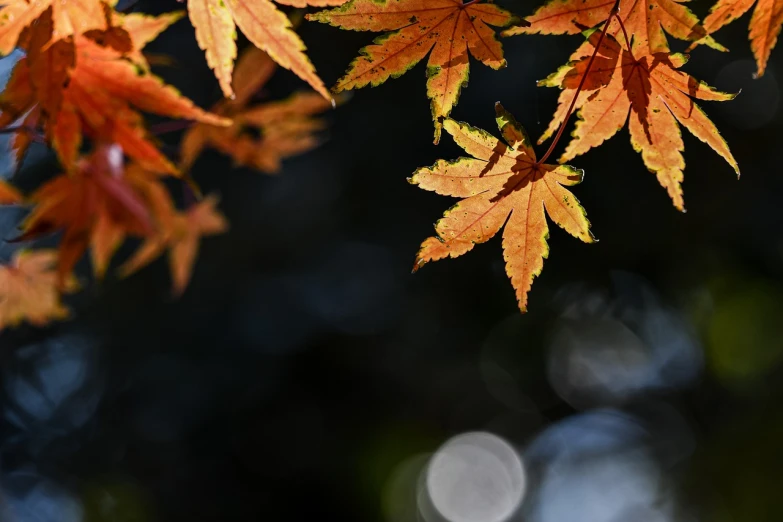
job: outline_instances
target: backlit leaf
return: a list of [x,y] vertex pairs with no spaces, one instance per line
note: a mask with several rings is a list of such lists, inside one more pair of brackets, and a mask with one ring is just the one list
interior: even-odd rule
[[[233,95],[231,84],[232,71],[237,52],[235,41],[237,26],[254,45],[267,53],[281,66],[292,71],[308,83],[318,92],[327,99],[332,99],[306,55],[304,44],[292,29],[288,17],[275,6],[272,0],[188,0],[189,16],[194,27],[199,45],[205,52],[208,64],[214,71],[224,93],[228,97]],[[343,4],[347,0],[278,0],[278,3],[300,7],[309,6],[331,6]]]
[[[126,59],[123,53],[110,47],[104,47],[83,36],[74,38],[75,62],[71,68],[64,69],[58,46],[53,45],[44,50],[23,58],[16,64],[5,90],[0,96],[0,125],[7,125],[21,117],[37,105],[41,108],[41,122],[49,139],[64,165],[72,166],[77,158],[83,134],[103,142],[118,143],[128,155],[150,170],[173,173],[177,170],[148,138],[140,111],[176,118],[191,119],[224,126],[230,121],[205,112],[143,68]],[[59,90],[52,85],[66,82]]]
[[749,38],[751,42],[751,48],[757,63],[757,76],[762,76],[766,68],[771,52],[777,41],[783,22],[783,0],[718,0],[704,21],[704,28],[709,34],[714,32],[745,14],[754,4],[756,5],[749,24]]
[[[698,18],[683,4],[688,0],[620,0],[619,13],[629,35],[634,37],[635,48],[645,48],[654,53],[669,51],[665,33],[681,40],[699,40],[723,51],[723,47],[709,37],[707,31],[699,23]],[[504,36],[520,34],[576,34],[602,23],[607,20],[614,5],[614,0],[550,0],[532,15],[527,17],[528,26],[513,27],[503,32]],[[610,35],[619,37],[619,24],[608,30]]]
[[342,7],[309,15],[307,19],[327,23],[348,30],[381,32],[394,31],[377,38],[374,44],[363,48],[346,73],[333,88],[334,93],[370,85],[377,86],[389,79],[401,76],[429,54],[427,65],[427,89],[435,125],[435,143],[439,141],[443,118],[449,115],[457,103],[461,89],[468,82],[469,68],[469,54],[491,68],[498,69],[506,66],[502,47],[492,27],[505,27],[515,19],[510,13],[490,3],[474,2],[466,4],[461,0],[353,0]]
[[72,36],[82,34],[90,30],[107,28],[104,7],[113,7],[117,0],[3,0],[0,9],[0,55],[5,55],[11,52],[17,44],[20,36],[24,30],[31,25],[44,13],[51,8],[53,24],[52,33],[52,42]]
[[[683,195],[681,185],[685,163],[682,154],[684,147],[678,123],[722,156],[739,175],[738,165],[716,127],[692,98],[715,101],[731,100],[735,96],[720,92],[679,70],[687,61],[687,56],[680,54],[658,53],[644,53],[643,48],[634,50],[632,54],[615,39],[607,35],[575,106],[579,111],[573,137],[559,161],[565,162],[601,144],[627,124],[634,149],[641,154],[647,168],[656,174],[660,183],[668,192],[676,208],[684,210]],[[539,140],[539,144],[550,137],[561,125],[575,94],[579,82],[594,47],[588,43],[588,47],[582,46],[570,63],[539,84],[562,88],[558,108],[548,128]],[[590,41],[597,40],[598,35],[594,34]]]
[[534,152],[524,131],[514,119],[498,104],[496,108],[498,126],[506,142],[502,142],[485,132],[447,118],[443,126],[458,145],[472,156],[451,162],[439,160],[434,166],[417,170],[409,181],[425,189],[462,199],[436,223],[437,236],[424,241],[417,255],[414,271],[430,261],[459,256],[473,249],[475,245],[489,240],[503,228],[503,247],[507,273],[515,290],[520,309],[526,312],[529,292],[534,278],[539,275],[549,251],[546,240],[549,234],[546,215],[570,234],[588,243],[594,241],[585,212],[573,194],[563,187],[578,184],[583,178],[582,172],[565,165],[537,164]]

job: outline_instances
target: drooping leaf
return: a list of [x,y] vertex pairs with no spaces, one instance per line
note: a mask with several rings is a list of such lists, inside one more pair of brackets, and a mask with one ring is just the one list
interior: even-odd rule
[[182,139],[180,151],[182,170],[189,169],[205,147],[212,147],[233,158],[236,165],[251,167],[266,173],[277,173],[283,159],[309,150],[320,144],[314,133],[324,128],[323,122],[313,118],[314,114],[327,110],[332,105],[318,94],[307,92],[295,94],[285,100],[247,106],[251,96],[261,88],[274,71],[274,62],[263,52],[255,48],[249,48],[238,61],[234,76],[237,95],[235,99],[221,101],[211,110],[215,114],[229,118],[234,122],[231,126],[225,127],[203,124],[198,124],[191,127]]
[[190,281],[198,250],[201,237],[224,233],[228,228],[228,224],[224,217],[216,210],[217,201],[216,197],[208,197],[183,212],[176,212],[160,232],[146,240],[132,257],[121,267],[120,272],[124,275],[130,275],[151,262],[168,249],[168,259],[173,282],[173,293],[178,296],[182,294]]
[[505,27],[515,19],[510,13],[490,3],[474,2],[465,3],[461,0],[353,0],[342,7],[309,15],[308,19],[330,24],[348,30],[381,32],[392,31],[376,39],[375,43],[362,49],[358,58],[354,60],[345,76],[340,79],[332,91],[339,92],[371,85],[375,87],[388,79],[401,76],[429,54],[427,66],[427,90],[435,123],[435,143],[439,141],[442,125],[440,120],[449,115],[456,104],[462,87],[467,84],[469,72],[469,54],[491,68],[500,69],[506,66],[502,47],[492,27]]
[[110,47],[104,47],[83,36],[76,36],[74,40],[75,64],[63,72],[62,62],[55,53],[60,52],[55,44],[37,53],[34,63],[29,55],[18,62],[4,91],[0,96],[0,125],[4,126],[20,118],[37,105],[42,109],[40,120],[52,145],[65,166],[73,165],[78,155],[83,133],[100,141],[120,144],[126,153],[150,170],[173,173],[177,170],[162,153],[148,140],[142,116],[138,110],[176,118],[192,119],[217,125],[228,125],[230,121],[205,112],[143,68],[126,59],[122,53]]
[[756,5],[749,24],[749,37],[751,44],[751,48],[757,63],[757,76],[760,77],[764,74],[771,52],[777,41],[783,22],[783,0],[718,0],[713,6],[709,14],[704,20],[704,29],[711,34],[745,14],[755,3]]
[[60,297],[61,291],[73,291],[76,287],[74,279],[68,279],[64,286],[59,284],[56,269],[57,252],[50,250],[31,251],[21,250],[15,253],[9,265],[0,265],[0,330],[16,326],[24,321],[37,326],[43,326],[53,320],[65,319],[68,315],[68,310],[62,303]]
[[[683,4],[688,0],[620,0],[619,13],[629,35],[634,37],[634,49],[646,49],[653,53],[669,51],[665,33],[681,40],[693,41],[698,40],[720,50],[725,49],[708,36],[708,32],[700,25],[697,17]],[[613,0],[551,0],[525,19],[530,24],[526,26],[513,27],[503,32],[503,37],[519,34],[576,34],[602,23],[607,20],[615,3]],[[608,30],[610,35],[619,38],[620,25],[616,24]]]
[[570,234],[588,243],[594,241],[585,212],[573,194],[563,187],[578,184],[584,173],[565,165],[537,164],[534,152],[524,131],[514,119],[498,104],[496,108],[498,126],[506,143],[501,142],[486,132],[449,119],[444,122],[444,127],[458,145],[472,156],[451,162],[439,160],[434,166],[417,170],[409,181],[427,190],[463,199],[445,213],[436,225],[437,236],[424,241],[417,255],[414,271],[430,261],[459,256],[471,250],[477,244],[488,241],[503,228],[503,247],[507,273],[515,290],[520,309],[526,312],[529,292],[534,278],[540,274],[544,260],[548,255],[546,215]]
[[122,150],[118,145],[100,146],[90,155],[79,160],[71,173],[58,176],[45,184],[30,196],[30,200],[35,206],[22,225],[23,233],[19,240],[26,240],[62,230],[63,234],[59,247],[58,272],[61,281],[65,281],[82,254],[91,246],[93,268],[97,276],[103,275],[115,251],[127,236],[143,237],[154,233],[158,224],[155,220],[161,199],[168,199],[168,193],[157,177],[132,176],[125,170]]
[[51,38],[53,42],[72,36],[82,34],[88,31],[97,29],[101,30],[107,28],[104,8],[111,8],[116,4],[116,0],[2,0],[0,7],[0,55],[5,55],[9,53],[17,46],[20,36],[24,30],[30,26],[43,14],[51,8],[53,25]]
[[[737,162],[715,126],[693,99],[724,101],[732,99],[734,95],[720,92],[679,70],[687,61],[687,55],[663,53],[644,53],[642,48],[630,52],[607,34],[575,105],[579,110],[573,137],[559,161],[565,162],[599,145],[619,131],[627,122],[634,149],[641,154],[647,168],[656,174],[660,183],[668,192],[676,208],[684,210],[683,195],[681,185],[685,163],[682,154],[684,147],[678,123],[722,156],[739,175]],[[575,94],[598,37],[595,33],[586,47],[582,46],[572,58],[571,62],[538,84],[562,88],[556,112],[539,143],[549,138],[561,125]]]
[[[332,99],[306,55],[304,44],[292,29],[288,17],[275,6],[272,0],[188,0],[188,11],[200,47],[204,50],[208,64],[213,69],[225,96],[230,97],[233,93],[231,85],[232,72],[237,52],[235,41],[237,25],[245,35],[256,47],[266,52],[281,66],[292,71],[308,83],[326,99]],[[314,6],[333,6],[342,4],[347,0],[276,0],[281,4],[302,7],[309,5]]]

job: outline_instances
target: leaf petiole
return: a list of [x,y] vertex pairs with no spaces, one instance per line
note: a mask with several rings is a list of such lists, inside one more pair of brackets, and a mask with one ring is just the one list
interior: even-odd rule
[[[551,155],[554,150],[564,131],[566,125],[572,113],[580,93],[583,88],[596,56],[607,33],[610,24],[613,18],[617,18],[625,34],[625,29],[619,16],[619,8],[620,0],[615,0],[615,3],[605,23],[599,39],[580,82],[567,112],[560,126],[556,135],[549,148],[541,159],[536,162],[537,165],[544,164]],[[627,35],[626,40],[628,43]]]

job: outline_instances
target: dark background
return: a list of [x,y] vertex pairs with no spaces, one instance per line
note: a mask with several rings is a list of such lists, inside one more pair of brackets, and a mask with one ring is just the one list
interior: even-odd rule
[[[356,91],[348,103],[327,115],[330,125],[321,148],[287,162],[279,177],[231,167],[230,160],[211,150],[203,155],[192,174],[206,193],[218,193],[232,229],[226,235],[205,239],[191,285],[181,299],[170,298],[167,268],[162,260],[127,280],[92,281],[83,265],[84,292],[69,299],[74,319],[42,329],[23,327],[0,334],[0,518],[11,521],[98,521],[415,520],[415,481],[402,472],[455,434],[479,430],[495,433],[520,450],[530,479],[521,518],[545,522],[697,520],[744,522],[781,521],[783,415],[783,213],[780,209],[783,122],[779,108],[783,48],[774,51],[765,77],[754,81],[746,16],[715,35],[732,53],[697,48],[684,70],[720,89],[743,92],[729,103],[700,102],[728,142],[742,170],[741,181],[718,155],[685,131],[686,214],[679,213],[631,147],[626,129],[606,144],[571,162],[586,171],[585,182],[572,190],[587,209],[598,244],[585,245],[552,226],[550,258],[532,290],[528,315],[518,313],[497,238],[459,259],[439,262],[410,275],[414,254],[442,212],[455,202],[405,183],[416,168],[462,154],[447,136],[434,147],[423,64],[377,88]],[[493,103],[500,100],[535,137],[545,130],[559,93],[534,84],[565,62],[582,37],[519,36],[503,40],[509,67],[499,73],[472,61],[470,82],[452,116],[495,133]],[[155,71],[206,108],[221,97],[187,20],[182,20],[146,48],[175,58],[175,64]],[[332,85],[371,36],[304,21],[299,30],[324,82]],[[55,162],[39,152],[13,181],[27,189],[57,172]],[[287,71],[279,71],[262,94],[277,100],[305,85]],[[4,237],[12,237],[22,211],[2,209],[0,221]],[[183,7],[175,1],[138,1],[140,11],[162,13]],[[523,16],[532,12],[537,2],[497,2]],[[695,2],[689,6],[703,17],[710,3]],[[5,244],[0,251],[5,261],[16,246]],[[165,136],[173,152],[179,136]]]

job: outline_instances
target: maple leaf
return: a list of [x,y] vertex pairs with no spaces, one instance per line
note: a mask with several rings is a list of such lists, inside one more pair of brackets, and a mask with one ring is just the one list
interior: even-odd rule
[[58,176],[46,183],[33,193],[29,199],[35,206],[22,225],[23,234],[18,240],[27,240],[59,230],[65,231],[59,247],[58,272],[60,280],[64,281],[87,248],[91,247],[94,272],[100,277],[105,271],[111,258],[118,247],[128,235],[141,237],[153,234],[156,228],[150,209],[156,210],[161,208],[161,201],[168,201],[168,193],[156,176],[142,176],[138,170],[124,170],[122,149],[117,145],[99,146],[93,153],[77,162],[72,172]]
[[504,227],[503,244],[506,271],[515,289],[520,309],[526,311],[529,291],[534,278],[540,274],[544,260],[548,255],[546,215],[571,235],[588,243],[594,241],[585,212],[575,197],[563,186],[581,183],[583,172],[566,165],[539,164],[525,132],[514,119],[500,104],[496,104],[497,124],[507,145],[485,132],[447,118],[444,127],[460,147],[473,156],[450,162],[440,160],[433,166],[417,170],[409,181],[427,190],[464,199],[448,210],[436,225],[437,236],[424,241],[417,255],[414,271],[430,261],[459,256],[471,250],[476,244],[486,242]]
[[[576,100],[575,107],[579,109],[573,137],[559,161],[568,161],[607,140],[628,123],[632,146],[640,153],[647,168],[656,175],[661,185],[666,189],[676,208],[685,210],[681,185],[685,164],[682,154],[684,147],[678,123],[722,156],[739,173],[738,165],[716,127],[692,98],[714,101],[730,101],[735,95],[723,93],[679,70],[687,61],[687,55],[663,53],[644,53],[639,49],[629,50],[620,46],[619,42],[607,34],[586,79],[584,88]],[[574,60],[538,84],[562,88],[556,112],[539,143],[549,138],[562,124],[574,97],[592,51],[586,51],[580,58],[578,50]],[[594,45],[597,34],[593,34],[589,42]]]
[[331,107],[330,103],[315,93],[297,93],[285,100],[265,103],[247,107],[250,97],[259,90],[274,72],[275,64],[264,52],[252,47],[246,50],[238,62],[234,73],[235,99],[221,101],[212,109],[213,113],[230,118],[234,123],[228,127],[199,124],[192,126],[183,137],[180,150],[182,170],[189,169],[205,147],[210,146],[232,157],[237,165],[248,166],[267,173],[277,173],[284,158],[307,151],[317,146],[319,142],[313,133],[324,128],[323,122],[310,117]]
[[342,7],[309,15],[306,19],[327,23],[343,29],[374,32],[395,31],[377,38],[374,44],[363,48],[346,73],[333,88],[334,93],[369,85],[376,86],[389,79],[401,76],[429,54],[427,69],[427,90],[435,123],[435,144],[439,141],[442,125],[440,120],[449,115],[456,104],[462,87],[467,84],[469,72],[469,54],[491,68],[498,69],[506,66],[502,47],[492,27],[506,27],[515,19],[510,13],[492,4],[476,2],[463,3],[463,0],[353,0]]
[[[176,169],[162,153],[148,140],[142,117],[138,110],[176,118],[190,119],[220,125],[228,125],[230,121],[203,111],[173,88],[164,84],[161,80],[124,57],[123,53],[110,47],[103,47],[86,37],[76,36],[72,47],[62,42],[37,51],[21,59],[14,68],[10,79],[0,97],[0,126],[4,126],[20,118],[37,105],[40,109],[40,120],[53,147],[64,165],[69,166],[75,163],[82,140],[82,134],[104,142],[115,142],[122,146],[126,153],[150,170],[175,174]],[[38,38],[44,41],[48,33],[47,17],[41,17],[30,40]],[[131,34],[133,41],[146,42],[145,38]],[[169,24],[173,19],[167,16],[166,20]]]
[[[722,46],[713,40],[694,14],[683,3],[688,0],[619,0],[619,14],[629,34],[634,35],[635,48],[648,47],[652,53],[669,51],[665,33],[681,40],[699,40],[719,50],[726,50]],[[607,20],[615,4],[615,0],[551,0],[525,19],[530,25],[515,27],[503,31],[502,36],[522,34],[576,34],[602,23]],[[617,36],[619,25],[607,33],[613,36]]]
[[52,25],[51,41],[55,42],[73,35],[78,35],[91,30],[107,28],[105,13],[105,8],[111,8],[116,4],[116,0],[2,0],[0,7],[0,55],[5,55],[11,52],[17,44],[24,30],[30,26],[48,10],[52,10]]
[[201,237],[224,233],[228,228],[228,224],[224,217],[216,210],[217,198],[208,197],[183,212],[174,213],[159,234],[153,236],[146,240],[132,257],[119,269],[123,277],[134,273],[158,257],[168,248],[169,254],[169,265],[173,281],[173,293],[178,296],[184,292],[191,278]]
[[751,48],[757,63],[757,71],[756,76],[760,77],[764,74],[769,57],[777,41],[783,22],[783,0],[718,0],[713,6],[709,14],[704,20],[703,24],[706,31],[711,34],[745,14],[754,4],[756,5],[749,24],[749,38],[751,42]]
[[[188,0],[188,13],[196,32],[196,38],[201,49],[205,51],[207,62],[214,72],[225,95],[230,98],[233,93],[231,85],[232,71],[237,52],[235,40],[237,25],[254,45],[267,53],[281,66],[292,71],[308,83],[326,99],[332,99],[305,53],[305,45],[292,29],[288,17],[276,7],[271,0]],[[347,0],[276,0],[281,4],[299,7],[309,5],[318,7],[340,5]]]
[[69,313],[67,308],[61,303],[60,296],[61,289],[68,292],[77,289],[74,279],[69,279],[62,288],[58,283],[58,278],[55,268],[57,253],[51,250],[25,251],[19,250],[8,265],[0,265],[0,330],[16,326],[25,320],[33,325],[42,326],[53,320],[65,319]]

